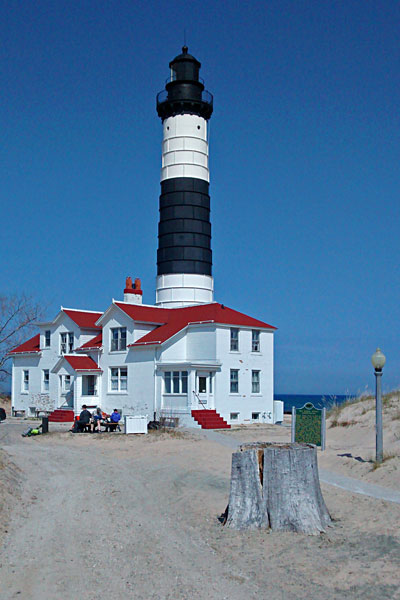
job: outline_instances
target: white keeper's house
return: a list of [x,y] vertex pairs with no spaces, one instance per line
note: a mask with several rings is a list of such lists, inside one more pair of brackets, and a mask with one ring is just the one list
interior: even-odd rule
[[116,407],[126,415],[147,415],[149,420],[163,416],[179,418],[179,424],[215,428],[237,423],[275,422],[282,418],[273,399],[273,343],[275,327],[215,302],[212,269],[208,155],[208,121],[213,111],[213,99],[199,77],[200,63],[183,47],[182,52],[170,64],[170,75],[165,88],[157,97],[157,111],[163,123],[162,165],[155,305],[143,305],[140,279],[127,278],[122,301],[113,300],[106,312],[62,308],[52,321],[38,324],[39,333],[12,351],[12,406],[14,413],[23,410],[27,416],[54,409],[67,420],[80,412],[83,404],[110,413]]

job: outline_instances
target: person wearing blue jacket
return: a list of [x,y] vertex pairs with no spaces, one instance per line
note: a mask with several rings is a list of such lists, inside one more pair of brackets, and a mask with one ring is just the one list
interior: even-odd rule
[[111,422],[116,423],[117,423],[120,421],[121,417],[120,412],[119,414],[118,409],[115,408],[113,412],[110,417]]

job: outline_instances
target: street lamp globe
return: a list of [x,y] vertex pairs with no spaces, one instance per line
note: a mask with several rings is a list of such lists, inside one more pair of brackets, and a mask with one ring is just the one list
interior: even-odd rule
[[386,360],[386,358],[382,351],[378,347],[375,352],[371,357],[371,361],[375,370],[380,372],[383,368],[385,364]]

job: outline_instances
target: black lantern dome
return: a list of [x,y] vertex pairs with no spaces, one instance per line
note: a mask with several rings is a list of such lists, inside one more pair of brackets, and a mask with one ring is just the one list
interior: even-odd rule
[[183,46],[181,54],[177,56],[169,63],[170,69],[170,76],[166,83],[165,90],[162,90],[157,96],[157,111],[160,118],[164,119],[174,115],[187,113],[192,114],[196,114],[208,120],[213,112],[213,98],[211,94],[204,89],[204,85],[199,75],[201,64],[197,59],[188,53],[188,46]]

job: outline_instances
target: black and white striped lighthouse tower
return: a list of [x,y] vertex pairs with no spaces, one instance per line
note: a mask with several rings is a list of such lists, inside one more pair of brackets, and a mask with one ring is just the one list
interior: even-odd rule
[[162,159],[160,209],[157,262],[156,305],[166,307],[174,307],[213,302],[213,292],[208,155],[208,122],[213,110],[213,99],[211,94],[204,89],[204,85],[199,76],[200,62],[188,53],[188,48],[184,46],[181,53],[170,62],[170,74],[164,90],[157,95],[157,112],[163,123]]

